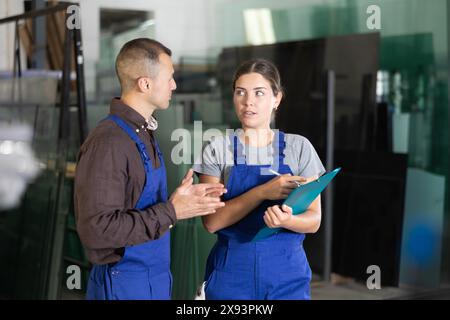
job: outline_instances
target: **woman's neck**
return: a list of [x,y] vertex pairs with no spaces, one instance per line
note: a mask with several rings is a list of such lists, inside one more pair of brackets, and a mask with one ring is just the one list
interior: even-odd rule
[[242,141],[247,145],[254,147],[262,147],[270,145],[272,143],[274,134],[270,127],[266,128],[242,128],[244,133],[240,135],[241,141]]

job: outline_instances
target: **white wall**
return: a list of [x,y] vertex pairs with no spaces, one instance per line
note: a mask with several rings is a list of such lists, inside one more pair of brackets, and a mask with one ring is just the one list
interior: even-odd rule
[[234,46],[246,44],[246,38],[243,14],[243,10],[248,9],[260,8],[277,9],[297,8],[302,6],[309,5],[331,4],[337,2],[334,0],[280,0],[276,1],[270,0],[212,0],[209,2],[208,15],[211,22],[212,29],[208,34],[208,45],[217,53],[224,46]]
[[[95,71],[95,64],[99,58],[100,16],[100,8],[107,8],[151,11],[154,13],[156,38],[172,50],[174,63],[178,63],[180,56],[194,56],[203,57],[214,51],[215,55],[222,45],[232,45],[235,40],[246,35],[233,35],[233,39],[229,39],[230,33],[222,29],[231,23],[242,24],[243,22],[241,10],[245,8],[260,7],[274,8],[296,6],[303,4],[323,3],[331,0],[285,0],[277,2],[270,0],[71,0],[80,3],[81,7],[82,30],[86,68],[87,73]],[[14,32],[14,25],[10,24],[6,27],[0,27],[0,70],[12,64]],[[23,9],[22,0],[0,0],[0,17],[21,13]],[[233,28],[233,30],[243,30],[240,28]]]
[[[203,0],[96,0],[72,0],[72,2],[79,2],[81,6],[82,31],[85,59],[87,66],[94,65],[99,58],[100,14],[100,9],[105,8],[153,11],[155,19],[155,25],[156,39],[170,48],[173,52],[173,59],[176,64],[180,56],[184,55],[193,56],[205,56],[209,46],[208,42],[208,34],[212,28],[211,24],[213,20],[208,14],[209,0]],[[0,69],[10,68],[12,66],[14,37],[14,24],[0,26]],[[19,0],[0,0],[0,18],[21,13],[23,12],[23,2]]]
[[207,12],[208,4],[208,0],[186,0],[182,1],[170,0],[117,0],[113,1],[109,0],[80,0],[81,10],[83,39],[85,56],[85,59],[89,61],[96,61],[99,56],[100,9],[105,8],[153,11],[155,19],[155,27],[156,39],[168,47],[173,51],[173,59],[176,64],[180,56],[187,55],[204,56],[208,47],[207,36],[210,29],[210,24]]
[[148,11],[152,12],[155,20],[155,38],[172,50],[172,57],[175,64],[178,64],[180,56],[197,56],[202,57],[206,55],[209,44],[207,43],[208,33],[211,28],[211,21],[208,17],[208,0],[130,0],[78,0],[81,8],[81,18],[83,42],[85,62],[85,77],[88,94],[95,93],[95,67],[100,55],[100,8],[138,10]]

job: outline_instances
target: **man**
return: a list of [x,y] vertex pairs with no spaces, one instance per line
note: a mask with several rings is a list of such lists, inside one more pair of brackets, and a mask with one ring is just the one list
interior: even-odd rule
[[89,259],[94,265],[90,275],[87,291],[87,299],[170,299],[172,280],[170,269],[170,238],[169,229],[179,220],[213,213],[225,204],[219,200],[225,190],[222,184],[193,184],[193,171],[189,170],[181,184],[167,200],[166,173],[162,156],[153,132],[158,125],[152,115],[154,111],[168,108],[172,92],[176,87],[170,50],[160,43],[151,39],[141,38],[130,41],[123,46],[116,59],[116,70],[122,91],[121,97],[112,99],[109,116],[94,129],[81,147],[78,157],[75,181],[75,210],[77,229]]

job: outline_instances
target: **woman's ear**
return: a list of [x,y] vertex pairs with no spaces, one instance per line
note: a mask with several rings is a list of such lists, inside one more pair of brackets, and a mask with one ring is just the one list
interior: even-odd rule
[[282,92],[277,92],[279,93],[275,96],[275,100],[274,109],[277,110],[280,103],[282,99]]

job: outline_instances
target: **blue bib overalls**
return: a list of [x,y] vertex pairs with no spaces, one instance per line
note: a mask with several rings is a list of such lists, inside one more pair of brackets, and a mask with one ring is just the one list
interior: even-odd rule
[[[311,271],[302,245],[305,235],[284,230],[268,238],[257,241],[250,241],[265,224],[263,218],[266,208],[283,202],[283,200],[272,201],[266,200],[241,220],[233,225],[218,231],[218,240],[214,246],[208,258],[205,277],[206,282],[205,289],[206,299],[249,299],[253,300],[294,299],[310,299],[310,289]],[[224,201],[234,198],[257,186],[267,182],[276,176],[265,171],[272,165],[247,165],[242,150],[243,146],[235,134],[232,138],[234,165],[231,170],[226,188],[228,192],[224,195]],[[288,165],[284,164],[284,150],[285,146],[284,133],[280,131],[274,140],[274,161],[278,160],[279,168],[278,172],[282,174],[292,173]]]
[[[150,299],[167,300],[171,298],[172,277],[170,270],[170,232],[166,232],[160,239],[148,241],[138,245],[125,247],[123,258],[115,264],[94,265],[90,274],[87,291],[87,299],[103,300],[142,299]],[[155,139],[156,148],[160,163],[160,167],[156,169],[152,167],[152,163],[147,151],[145,145],[132,129],[120,118],[114,115],[109,115],[106,119],[114,121],[121,129],[125,131],[136,144],[144,165],[146,177],[145,185],[136,206],[140,210],[157,203],[167,201],[167,190],[166,173],[163,158]]]

